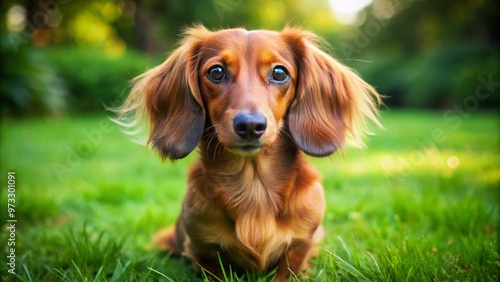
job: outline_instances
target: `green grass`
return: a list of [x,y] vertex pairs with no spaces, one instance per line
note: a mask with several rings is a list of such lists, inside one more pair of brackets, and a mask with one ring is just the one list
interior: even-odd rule
[[[327,200],[327,210],[324,221],[327,234],[322,244],[319,257],[314,259],[309,281],[498,281],[500,265],[498,242],[500,159],[499,120],[497,114],[476,112],[458,122],[445,119],[440,112],[383,112],[382,121],[387,130],[379,130],[368,140],[366,149],[348,149],[330,158],[310,159],[322,173]],[[154,153],[132,142],[115,127],[110,128],[105,116],[39,120],[3,121],[1,127],[0,173],[1,193],[1,221],[4,227],[0,236],[2,258],[8,255],[6,224],[7,220],[7,171],[16,172],[16,277],[21,281],[195,281],[198,277],[188,260],[175,258],[150,250],[148,246],[152,234],[158,229],[174,222],[178,214],[185,189],[186,168],[196,157],[196,153],[174,163],[161,163]],[[226,272],[228,281],[265,281],[273,277],[251,273],[238,276]],[[2,281],[16,280],[7,271],[7,264],[0,265]]]

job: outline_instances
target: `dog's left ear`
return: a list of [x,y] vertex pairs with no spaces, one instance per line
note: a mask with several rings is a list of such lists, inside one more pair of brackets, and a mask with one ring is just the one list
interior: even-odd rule
[[372,119],[377,125],[377,107],[381,102],[381,98],[374,88],[361,79],[357,74],[347,67],[341,64],[320,49],[314,42],[319,38],[311,33],[294,28],[287,28],[280,33],[295,56],[295,61],[298,71],[298,75],[295,98],[288,112],[288,126],[294,141],[299,148],[309,155],[320,157],[330,155],[345,144],[348,136],[352,137],[357,144],[361,144],[360,135],[366,131],[365,118]]

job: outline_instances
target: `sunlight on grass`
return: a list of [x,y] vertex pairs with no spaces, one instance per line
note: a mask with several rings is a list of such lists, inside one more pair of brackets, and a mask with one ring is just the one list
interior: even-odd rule
[[[411,112],[383,112],[382,121],[386,128],[370,138],[364,150],[349,148],[331,158],[309,158],[322,174],[328,205],[324,221],[327,235],[322,244],[319,257],[314,259],[309,281],[389,281],[468,280],[497,281],[500,262],[497,244],[500,196],[498,186],[500,178],[499,128],[496,114],[477,113],[464,120],[459,128],[453,128],[443,120],[439,113]],[[198,279],[194,267],[185,259],[178,259],[150,250],[148,244],[154,231],[174,223],[180,210],[185,188],[187,167],[196,157],[195,152],[184,160],[162,164],[154,154],[133,143],[115,127],[104,129],[101,125],[106,116],[65,118],[58,120],[37,120],[5,121],[1,126],[1,176],[15,170],[18,182],[17,233],[17,272],[21,281],[79,281],[83,280],[108,281],[154,280],[191,281]],[[270,275],[226,273],[234,281],[265,281],[271,279]],[[6,186],[3,180],[1,196],[5,200]],[[2,232],[0,238],[4,243],[8,234]],[[1,265],[3,274],[7,266]]]

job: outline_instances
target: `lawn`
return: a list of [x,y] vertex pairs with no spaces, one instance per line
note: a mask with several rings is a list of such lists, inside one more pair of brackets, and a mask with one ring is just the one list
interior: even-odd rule
[[[322,243],[319,257],[314,260],[309,281],[498,281],[500,266],[498,241],[500,160],[500,128],[498,114],[475,112],[467,116],[445,116],[438,112],[390,111],[381,114],[385,130],[376,130],[376,135],[369,138],[366,149],[349,148],[331,158],[310,159],[322,173],[327,200],[327,210],[324,222],[327,235]],[[173,223],[178,214],[185,189],[186,168],[196,157],[195,153],[181,161],[161,163],[154,153],[132,142],[103,116],[52,119],[4,120],[1,125],[0,176],[1,189],[2,257],[12,256],[11,247],[15,250],[15,276],[9,273],[10,266],[4,262],[0,267],[2,281],[60,281],[196,281],[197,277],[193,266],[186,259],[179,259],[151,250],[148,245],[155,230]],[[15,172],[15,207],[8,219],[8,172]],[[265,277],[249,273],[239,278],[228,274],[228,280],[265,281]],[[9,228],[9,219],[15,219],[15,232]]]

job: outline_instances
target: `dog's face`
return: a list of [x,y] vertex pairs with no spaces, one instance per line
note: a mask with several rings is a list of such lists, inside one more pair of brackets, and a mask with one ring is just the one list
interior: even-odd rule
[[208,133],[209,142],[215,142],[237,155],[252,156],[269,147],[283,134],[290,137],[298,148],[311,156],[328,156],[344,144],[348,135],[359,141],[359,134],[365,131],[365,116],[376,122],[376,105],[381,101],[376,91],[356,74],[319,49],[314,42],[318,39],[314,34],[293,28],[285,28],[282,32],[261,31],[247,31],[243,29],[232,29],[213,32],[199,26],[188,30],[181,46],[174,51],[165,62],[136,78],[132,92],[121,111],[123,115],[143,107],[149,120],[150,131],[148,143],[152,144],[162,158],[179,159],[189,154]]
[[287,43],[277,32],[262,31],[249,32],[242,30],[225,30],[215,34],[200,45],[198,73],[201,95],[208,116],[214,128],[219,143],[234,153],[242,155],[252,155],[269,146],[276,141],[284,124],[284,118],[294,98],[297,80],[297,71],[293,54]]

